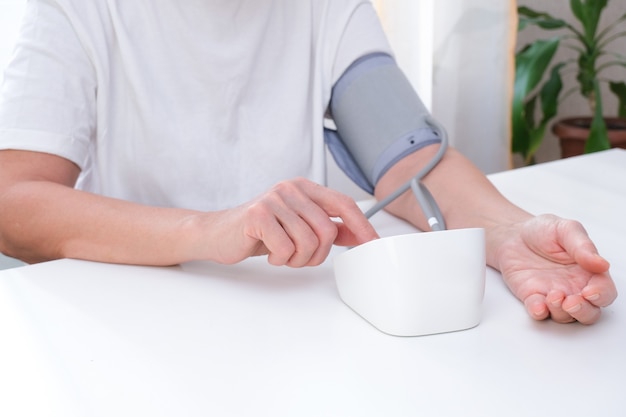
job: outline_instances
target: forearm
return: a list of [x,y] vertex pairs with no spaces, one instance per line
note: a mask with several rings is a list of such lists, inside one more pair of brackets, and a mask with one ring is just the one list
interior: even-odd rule
[[2,248],[5,253],[31,263],[60,258],[73,258],[107,262],[159,265],[176,264],[197,257],[193,242],[197,239],[193,224],[199,213],[186,210],[149,207],[79,191],[66,186],[44,181],[24,181],[4,190],[0,206],[0,224]]
[[[489,265],[497,267],[496,253],[508,230],[516,224],[532,216],[506,200],[479,170],[473,164],[454,149],[450,149],[440,163],[423,181],[430,191],[440,207],[449,229],[479,227],[486,229],[487,249],[487,261]],[[413,176],[436,152],[437,144],[410,155],[391,168],[380,181],[376,188],[376,196],[381,199]],[[424,231],[428,229],[425,218],[410,190],[387,207],[390,212],[409,221]]]

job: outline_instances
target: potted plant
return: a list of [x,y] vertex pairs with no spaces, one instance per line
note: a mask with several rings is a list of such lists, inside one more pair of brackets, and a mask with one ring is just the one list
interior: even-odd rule
[[[515,54],[516,68],[512,114],[513,133],[512,152],[521,154],[527,164],[533,163],[535,154],[545,135],[548,125],[557,114],[559,104],[572,93],[579,93],[587,102],[591,113],[586,117],[565,121],[565,125],[573,122],[577,131],[583,130],[584,153],[607,149],[612,146],[609,139],[609,130],[614,125],[621,125],[623,140],[626,144],[626,85],[623,81],[626,77],[626,56],[610,49],[615,41],[626,36],[626,27],[621,23],[626,21],[626,14],[614,19],[604,28],[600,28],[600,20],[609,0],[570,0],[569,4],[573,15],[572,22],[525,7],[519,7],[519,32],[532,25],[547,31],[562,30],[561,35],[539,39],[525,46]],[[608,84],[611,92],[618,97],[617,118],[605,118],[602,97],[602,84]],[[562,74],[575,71],[577,83],[575,87],[563,92]],[[575,51],[577,58],[554,62],[555,54],[561,47]],[[619,81],[605,78],[606,70],[612,67],[622,67],[624,76]],[[563,123],[557,123],[553,129],[558,133]],[[565,151],[563,156],[569,156],[571,152]]]

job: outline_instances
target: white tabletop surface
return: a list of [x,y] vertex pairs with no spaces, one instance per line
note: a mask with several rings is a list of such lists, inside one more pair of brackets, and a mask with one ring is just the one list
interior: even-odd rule
[[[268,266],[262,257],[229,267],[199,261],[170,268],[134,267],[65,260],[0,271],[0,416],[317,416],[626,416],[626,311],[623,296],[605,310],[602,319],[593,326],[532,321],[503,285],[497,272],[488,270],[482,322],[477,328],[453,333],[405,338],[383,335],[339,300],[330,262],[320,267],[295,270]],[[612,274],[623,293],[626,266],[623,254],[626,232],[626,151],[613,150],[489,176],[507,197],[534,213],[553,212],[582,220],[603,254],[612,262]],[[375,219],[378,229],[388,235],[407,230],[382,212]]]

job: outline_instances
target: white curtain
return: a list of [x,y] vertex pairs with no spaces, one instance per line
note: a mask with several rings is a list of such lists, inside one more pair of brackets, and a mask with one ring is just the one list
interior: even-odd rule
[[452,144],[475,163],[486,173],[498,172],[511,167],[510,139],[510,107],[514,70],[513,56],[515,47],[516,21],[516,1],[511,0],[373,0],[401,66],[437,119],[446,126]]

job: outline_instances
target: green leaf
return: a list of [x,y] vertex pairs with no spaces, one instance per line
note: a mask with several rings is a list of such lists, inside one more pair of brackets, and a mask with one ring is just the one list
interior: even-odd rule
[[516,56],[516,65],[514,91],[512,110],[512,123],[513,127],[512,146],[513,151],[522,154],[525,158],[530,150],[531,132],[536,129],[533,117],[534,107],[534,99],[529,97],[530,93],[538,86],[558,48],[561,39],[557,37],[547,40],[540,40],[522,49]]
[[520,31],[524,29],[529,25],[536,25],[544,29],[553,30],[563,28],[568,26],[564,20],[554,17],[547,13],[539,12],[524,6],[520,6],[518,9],[518,20],[519,18],[518,30]]
[[547,125],[542,123],[536,128],[531,130],[529,136],[529,148],[525,156],[525,163],[530,164],[534,160],[534,156],[545,135]]
[[542,105],[542,111],[545,119],[551,119],[557,115],[558,107],[558,99],[563,87],[563,84],[560,72],[562,68],[567,64],[561,63],[552,68],[550,77],[543,87],[540,92]]
[[522,110],[516,113],[513,119],[512,150],[515,153],[520,153],[525,159],[527,156],[530,143],[531,131],[535,123],[535,106],[538,99],[538,95],[536,95],[528,99]]
[[601,98],[600,84],[596,81],[595,87],[597,102],[594,116],[592,122],[589,136],[585,146],[584,152],[587,153],[595,152],[609,149],[610,145],[606,123],[603,114],[603,108]]
[[610,145],[608,139],[608,133],[606,123],[604,118],[600,118],[594,117],[592,122],[590,134],[588,139],[585,145],[584,152],[589,153],[596,152],[609,149]]
[[[618,116],[626,119],[626,78],[621,76],[613,81],[599,78],[601,73],[610,67],[618,67],[623,70],[626,66],[626,57],[620,52],[607,50],[607,46],[626,35],[624,23],[626,16],[623,12],[609,16],[603,16],[610,0],[569,0],[569,7],[575,19],[568,17],[564,20],[544,12],[522,6],[518,7],[519,31],[531,25],[544,29],[566,29],[569,33],[559,38],[538,41],[526,47],[516,55],[516,70],[512,113],[513,129],[512,147],[514,152],[522,153],[527,162],[534,160],[534,153],[541,143],[549,122],[556,116],[563,87],[561,75],[565,66],[575,72],[578,85],[571,89],[578,91],[589,100],[593,108],[592,122],[589,137],[585,147],[585,152],[593,152],[610,148],[606,122],[604,118],[600,82],[608,83],[611,91],[618,99]],[[577,52],[577,58],[556,64],[552,63],[555,53],[561,45]],[[545,76],[546,71],[551,71],[549,77]]]
[[560,44],[560,38],[556,37],[548,40],[539,40],[520,51],[516,56],[515,81],[515,96],[521,101],[534,89],[535,89],[543,77]]
[[[539,92],[539,97],[541,102],[542,116],[538,125],[535,126],[534,117],[531,119],[527,114],[527,119],[529,126],[528,144],[525,153],[526,162],[531,161],[543,141],[548,124],[557,115],[558,105],[558,99],[563,87],[560,71],[565,65],[565,63],[560,63],[552,68],[550,76]],[[531,107],[527,107],[527,112],[531,111]],[[534,113],[534,102],[532,109]]]
[[617,96],[618,100],[618,109],[617,113],[618,117],[626,118],[626,82],[610,82],[610,90]]
[[570,6],[572,11],[575,16],[581,23],[584,29],[584,32],[587,45],[590,45],[595,39],[598,26],[603,9],[607,6],[609,0],[570,0]]
[[524,118],[527,126],[529,130],[536,124],[535,118],[536,112],[536,105],[539,100],[539,96],[537,95],[532,96],[527,102],[525,106],[525,111]]

